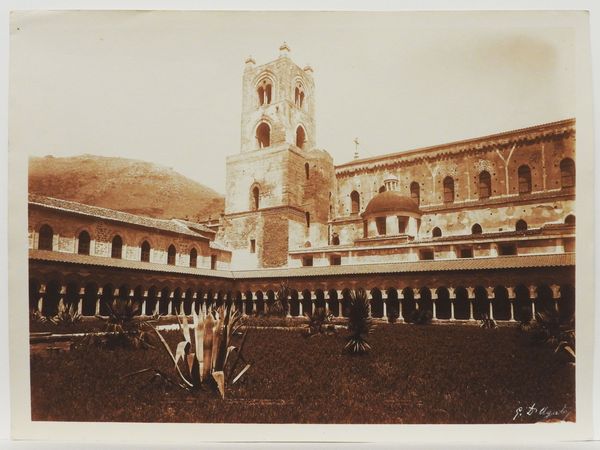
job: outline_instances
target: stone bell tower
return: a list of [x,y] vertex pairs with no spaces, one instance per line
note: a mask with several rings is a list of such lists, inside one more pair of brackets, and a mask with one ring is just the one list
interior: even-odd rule
[[237,269],[287,266],[288,251],[305,246],[326,243],[329,196],[333,190],[334,176],[333,161],[327,152],[315,149],[316,128],[314,118],[315,105],[313,72],[311,66],[299,67],[289,58],[290,49],[285,42],[279,49],[279,58],[258,67],[252,58],[246,59],[243,77],[240,153],[227,158],[227,185],[223,231],[223,242],[233,250],[232,267]]

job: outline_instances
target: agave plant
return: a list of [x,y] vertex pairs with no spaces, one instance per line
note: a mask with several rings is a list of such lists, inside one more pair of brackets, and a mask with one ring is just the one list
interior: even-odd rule
[[[182,313],[177,315],[178,321],[183,338],[173,352],[160,332],[153,325],[149,324],[156,334],[173,362],[178,378],[178,384],[181,388],[192,391],[197,390],[204,386],[216,385],[222,397],[225,398],[226,386],[235,384],[246,372],[250,367],[242,356],[242,352],[247,336],[247,330],[240,333],[240,322],[241,316],[233,304],[228,303],[204,315],[202,311],[198,315],[194,309],[192,313],[192,324],[190,324],[186,315]],[[237,365],[240,360],[245,363],[245,367],[236,374]],[[234,338],[240,338],[238,345],[233,345]],[[155,372],[164,378],[168,378],[163,374],[155,370]],[[148,371],[154,369],[145,369],[136,373]]]
[[349,335],[347,338],[347,342],[344,348],[352,354],[361,354],[367,352],[372,348],[365,337],[372,332],[374,328],[369,314],[370,304],[366,291],[361,288],[351,291],[350,305],[349,303],[348,326]]
[[49,318],[48,320],[55,325],[73,325],[77,323],[81,320],[81,316],[76,308],[73,304],[66,306],[63,300],[64,299],[60,299],[58,305],[57,314],[54,316]]

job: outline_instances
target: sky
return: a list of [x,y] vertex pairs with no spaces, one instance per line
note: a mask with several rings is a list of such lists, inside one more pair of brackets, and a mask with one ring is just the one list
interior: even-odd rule
[[313,13],[151,12],[121,11],[12,13],[10,31],[9,151],[25,152],[28,156],[68,156],[91,154],[139,159],[167,166],[219,192],[225,192],[225,158],[240,152],[241,87],[245,59],[251,54],[259,65],[277,58],[283,40],[291,47],[290,57],[302,67],[308,63],[314,68],[317,135],[317,147],[329,151],[337,165],[353,159],[355,138],[359,138],[361,158],[450,142],[575,117],[575,34],[557,13],[524,12],[518,13]]

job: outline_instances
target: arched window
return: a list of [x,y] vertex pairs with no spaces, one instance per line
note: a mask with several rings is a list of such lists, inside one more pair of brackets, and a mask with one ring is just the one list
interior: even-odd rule
[[258,186],[255,186],[252,190],[252,200],[251,209],[254,210],[258,210],[260,206],[260,191]]
[[272,96],[272,86],[271,82],[267,79],[263,79],[259,84],[257,88],[258,99],[260,105],[270,104]]
[[43,250],[53,250],[53,230],[49,225],[45,224],[40,228],[39,233],[38,249]]
[[310,226],[310,214],[309,212],[305,212],[305,216],[306,226],[308,229]]
[[530,193],[532,189],[531,178],[531,171],[528,165],[523,165],[518,168],[519,194],[523,194]]
[[256,136],[258,148],[263,149],[261,148],[266,148],[270,146],[270,132],[271,130],[269,124],[263,121],[256,129]]
[[360,194],[356,191],[352,191],[350,195],[351,203],[351,214],[358,214],[360,210]]
[[575,221],[576,219],[574,215],[573,214],[569,214],[565,219],[565,224],[570,225],[575,225]]
[[412,199],[418,204],[420,204],[420,187],[418,182],[412,182],[410,186],[410,194]]
[[310,167],[308,162],[306,163],[305,164],[305,174],[307,181],[310,177]]
[[176,257],[176,250],[174,245],[172,244],[168,247],[167,264],[171,265],[175,265]]
[[575,187],[575,164],[573,160],[569,158],[565,158],[560,162],[561,180],[561,187],[564,188]]
[[438,227],[434,227],[432,231],[432,237],[437,238],[442,236],[442,232],[440,228]]
[[122,257],[122,249],[123,243],[122,238],[118,235],[116,235],[112,240],[111,253],[111,257],[117,259],[121,259]]
[[141,246],[141,261],[144,262],[150,262],[150,244],[146,241],[144,241]]
[[301,149],[303,149],[306,141],[306,134],[304,129],[302,126],[298,126],[296,130],[296,146]]
[[528,227],[528,226],[525,220],[521,219],[516,222],[515,230],[518,231],[526,231]]
[[302,108],[304,103],[304,100],[305,96],[303,87],[301,83],[297,83],[297,84],[295,88],[295,104],[298,108]]
[[454,181],[452,177],[448,176],[444,178],[443,182],[444,198],[443,196],[444,203],[453,203],[454,201]]
[[194,248],[192,248],[190,252],[190,267],[197,267],[197,250]]
[[87,255],[91,254],[90,253],[90,243],[91,239],[89,234],[88,232],[84,230],[79,234],[78,239],[78,254]]
[[338,245],[340,244],[339,235],[336,233],[334,233],[332,237],[332,245]]
[[491,177],[488,171],[482,171],[479,176],[479,199],[488,199],[491,195]]
[[483,234],[482,233],[482,228],[480,224],[476,223],[472,226],[471,231],[473,235]]

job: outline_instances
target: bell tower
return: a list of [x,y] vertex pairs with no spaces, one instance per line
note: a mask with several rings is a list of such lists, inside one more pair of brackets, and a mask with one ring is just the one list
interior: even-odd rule
[[328,231],[329,198],[333,191],[334,175],[333,160],[327,152],[315,148],[316,128],[314,118],[315,105],[313,72],[310,66],[301,68],[290,59],[290,49],[286,43],[280,45],[278,58],[259,67],[251,57],[246,60],[243,76],[240,153],[227,157],[226,194],[222,241],[233,250],[232,269],[245,269],[287,266],[289,251],[306,246],[327,243]]
[[311,67],[307,65],[302,69],[289,58],[290,49],[285,42],[279,47],[280,54],[278,59],[257,67],[252,57],[246,60],[243,78],[243,89],[241,131],[241,152],[249,152],[261,149],[276,147],[282,144],[293,145],[301,149],[311,149],[315,145],[314,100],[314,84]]

